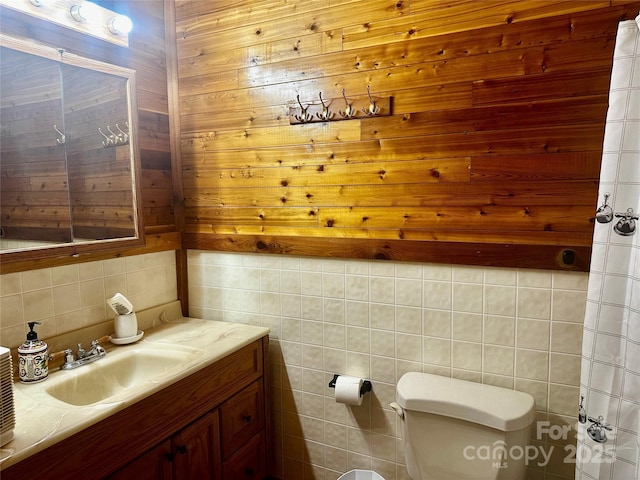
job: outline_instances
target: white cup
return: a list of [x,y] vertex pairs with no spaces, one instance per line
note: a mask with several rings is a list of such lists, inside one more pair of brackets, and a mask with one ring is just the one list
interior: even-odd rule
[[124,315],[116,315],[114,320],[115,334],[116,338],[127,338],[134,337],[138,332],[137,318],[135,313],[132,313]]

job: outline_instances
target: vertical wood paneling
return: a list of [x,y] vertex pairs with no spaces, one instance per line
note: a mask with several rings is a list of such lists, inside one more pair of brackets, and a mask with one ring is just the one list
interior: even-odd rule
[[[500,260],[503,265],[586,269],[588,265],[611,62],[618,20],[636,15],[640,1],[612,6],[609,1],[506,1],[432,0],[351,2],[290,1],[234,2],[230,4],[182,0],[176,1],[176,30],[186,246],[246,251],[299,252],[314,255],[333,255],[326,239],[360,239],[369,246],[339,249],[341,256],[422,259],[413,247],[421,242],[441,242],[439,261],[483,263],[477,255],[448,254],[485,243],[482,254],[494,261],[503,243],[529,245],[529,257]],[[335,111],[343,106],[342,89],[350,96],[364,95],[368,85],[374,95],[393,97],[394,115],[387,117],[289,126],[286,115],[298,95],[302,102],[317,102],[319,91]],[[579,255],[575,266],[557,264],[561,249],[573,249]]]

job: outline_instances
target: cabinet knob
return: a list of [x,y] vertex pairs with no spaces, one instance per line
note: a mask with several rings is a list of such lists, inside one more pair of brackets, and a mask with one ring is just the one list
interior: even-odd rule
[[248,476],[252,477],[254,476],[254,472],[253,468],[250,467],[245,469],[245,474]]
[[250,423],[252,420],[252,416],[248,414],[242,417],[243,419],[246,423]]
[[165,457],[169,462],[173,462],[175,458],[175,454],[172,452],[170,452],[165,454]]
[[186,454],[187,450],[187,445],[180,445],[176,447],[178,453],[182,454]]

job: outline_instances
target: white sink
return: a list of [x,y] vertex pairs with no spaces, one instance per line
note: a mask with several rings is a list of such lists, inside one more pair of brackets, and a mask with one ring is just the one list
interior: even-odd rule
[[102,359],[90,364],[71,370],[57,372],[46,381],[51,383],[44,389],[47,394],[58,400],[72,405],[81,406],[93,404],[107,400],[113,396],[146,382],[152,381],[175,371],[203,354],[201,350],[190,347],[174,345],[148,343],[135,345],[113,350]]

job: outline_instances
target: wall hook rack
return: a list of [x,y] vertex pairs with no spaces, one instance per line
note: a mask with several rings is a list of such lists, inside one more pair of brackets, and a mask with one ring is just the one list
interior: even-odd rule
[[[338,117],[329,109],[330,105],[335,101],[340,101],[340,99],[324,99],[321,91],[318,96],[321,101],[314,103],[310,103],[305,106],[302,103],[298,94],[296,98],[298,106],[292,106],[289,110],[290,125],[310,123],[347,120],[357,118],[368,118],[382,116],[390,116],[392,113],[392,97],[375,97],[371,95],[370,88],[371,87],[367,86],[367,96],[352,97],[351,102],[346,97],[345,89],[342,89],[342,96],[345,104],[344,111],[340,110]],[[359,112],[363,112],[358,117]]]
[[106,129],[109,134],[104,133],[100,127],[97,129],[99,133],[104,139],[101,144],[105,147],[111,146],[124,145],[128,143],[130,135],[128,131],[128,122],[125,122],[125,124],[127,131],[121,129],[118,123],[115,124],[115,132],[111,129],[110,125],[106,125]]

